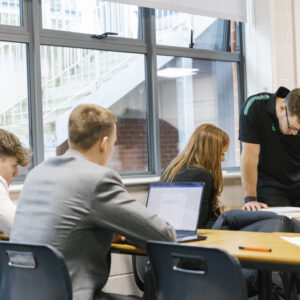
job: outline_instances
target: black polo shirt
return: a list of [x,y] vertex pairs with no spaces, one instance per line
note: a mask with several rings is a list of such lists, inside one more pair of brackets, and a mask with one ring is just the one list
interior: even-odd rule
[[290,91],[284,87],[280,87],[275,94],[267,93],[259,93],[248,98],[244,105],[240,115],[239,132],[239,139],[244,142],[258,144],[260,144],[260,152],[258,168],[259,174],[264,174],[279,181],[284,184],[291,185],[298,184],[300,188],[300,135],[285,135],[281,133],[275,111],[276,97],[285,98]]

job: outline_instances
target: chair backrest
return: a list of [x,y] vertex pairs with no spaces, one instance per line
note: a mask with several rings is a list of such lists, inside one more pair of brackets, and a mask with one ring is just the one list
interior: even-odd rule
[[53,247],[45,245],[41,245],[19,244],[0,241],[0,299],[11,300],[18,300],[22,299],[27,300],[72,300],[72,287],[68,271],[61,253]]
[[233,300],[240,300],[247,299],[246,285],[238,262],[235,258],[224,251],[216,248],[201,247],[172,243],[150,241],[147,245],[147,249],[156,280],[157,290],[158,296],[160,300],[172,300],[176,299],[185,300],[203,299],[208,300],[212,299]]

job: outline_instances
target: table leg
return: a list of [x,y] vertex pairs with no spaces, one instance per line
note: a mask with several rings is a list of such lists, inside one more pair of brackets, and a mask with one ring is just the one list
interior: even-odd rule
[[258,280],[259,296],[259,300],[268,300],[272,299],[272,273],[273,272],[269,271],[258,270]]

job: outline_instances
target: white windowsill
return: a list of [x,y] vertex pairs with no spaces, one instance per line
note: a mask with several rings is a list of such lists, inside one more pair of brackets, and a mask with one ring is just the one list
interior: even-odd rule
[[[122,180],[125,186],[140,185],[149,184],[154,182],[158,182],[160,177],[156,176],[154,176],[152,177],[132,178],[126,178]],[[231,172],[223,171],[223,177],[226,182],[226,179],[237,179],[241,177],[241,173],[239,172]],[[23,187],[23,184],[13,184],[9,186],[9,191],[13,193],[16,193],[21,191]]]

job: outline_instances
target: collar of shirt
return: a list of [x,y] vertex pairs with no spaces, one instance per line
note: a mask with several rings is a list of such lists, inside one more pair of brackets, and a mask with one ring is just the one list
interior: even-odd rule
[[0,184],[2,184],[6,190],[8,194],[9,191],[7,182],[1,175],[0,178]]
[[275,110],[276,98],[278,97],[282,98],[286,98],[286,97],[290,91],[290,90],[284,87],[279,87],[275,94],[272,95],[266,106],[266,109],[270,114],[275,115]]

